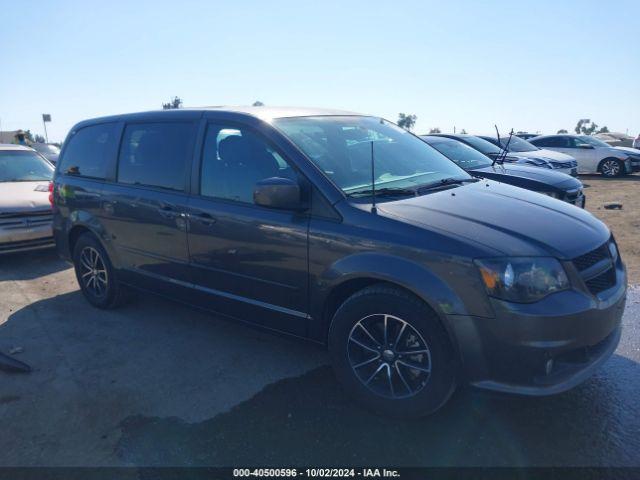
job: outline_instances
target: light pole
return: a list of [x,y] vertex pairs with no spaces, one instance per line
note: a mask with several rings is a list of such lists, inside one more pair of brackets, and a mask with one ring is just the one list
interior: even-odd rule
[[45,138],[47,143],[49,143],[48,141],[48,137],[46,125],[47,122],[51,122],[51,115],[49,114],[42,114],[43,123],[45,134]]

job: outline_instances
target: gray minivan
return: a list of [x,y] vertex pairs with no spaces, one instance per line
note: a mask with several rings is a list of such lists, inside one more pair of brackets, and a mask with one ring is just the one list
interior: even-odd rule
[[172,110],[113,116],[81,122],[73,127],[64,144],[54,178],[54,234],[60,254],[73,262],[84,297],[98,308],[115,308],[131,289],[143,290],[210,310],[231,318],[327,345],[339,381],[365,406],[388,415],[413,416],[431,413],[444,404],[459,383],[493,390],[532,395],[555,394],[581,383],[613,353],[619,341],[626,294],[626,273],[614,239],[605,225],[584,210],[550,197],[493,181],[475,179],[416,136],[381,118],[340,111],[294,108],[240,107]]

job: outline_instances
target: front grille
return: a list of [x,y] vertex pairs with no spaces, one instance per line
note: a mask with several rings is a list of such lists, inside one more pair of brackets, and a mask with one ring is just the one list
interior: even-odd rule
[[608,252],[607,244],[605,244],[583,255],[572,260],[577,269],[581,272],[585,270],[594,265],[600,261],[608,257],[609,253]]
[[0,228],[7,230],[20,229],[35,227],[37,227],[48,224],[52,222],[52,215],[51,210],[45,210],[47,211],[24,212],[0,215]]
[[615,284],[616,277],[615,273],[615,269],[612,267],[603,273],[595,277],[590,279],[585,282],[590,292],[594,294],[597,294],[609,288]]
[[579,272],[589,291],[594,295],[596,295],[615,285],[616,279],[616,273],[614,259],[611,257],[608,246],[614,240],[609,240],[608,242],[589,252],[573,259],[573,264]]

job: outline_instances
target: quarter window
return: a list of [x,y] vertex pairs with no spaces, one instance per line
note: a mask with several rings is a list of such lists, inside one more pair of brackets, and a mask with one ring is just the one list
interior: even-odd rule
[[155,187],[172,190],[184,191],[186,166],[192,152],[195,134],[195,129],[192,123],[146,123],[128,125],[125,130],[120,150],[118,168],[118,181],[122,183]]
[[278,152],[273,149],[262,137],[248,129],[229,128],[221,125],[211,124],[208,128],[205,141],[202,160],[200,193],[204,196],[231,200],[247,203],[253,203],[253,193],[256,183],[264,179],[273,177],[296,178],[296,173]]
[[114,123],[104,123],[85,127],[77,131],[71,138],[65,149],[64,154],[60,161],[59,171],[64,174],[81,176],[101,179],[105,178],[109,155],[113,152],[115,137],[116,127]]

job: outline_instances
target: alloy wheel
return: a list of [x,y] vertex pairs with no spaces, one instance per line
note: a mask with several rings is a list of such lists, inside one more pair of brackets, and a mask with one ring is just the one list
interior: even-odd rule
[[602,165],[602,173],[606,176],[615,176],[619,175],[620,171],[620,163],[614,160],[606,160]]
[[99,252],[91,246],[87,246],[82,249],[80,256],[80,263],[79,267],[81,280],[85,289],[100,298],[106,294],[108,285],[108,274],[103,260]]
[[412,397],[425,387],[431,376],[432,363],[430,350],[422,335],[407,322],[395,316],[387,314],[372,314],[363,318],[356,323],[349,334],[347,347],[350,366],[353,372],[363,385],[377,395],[388,398],[397,399]]

